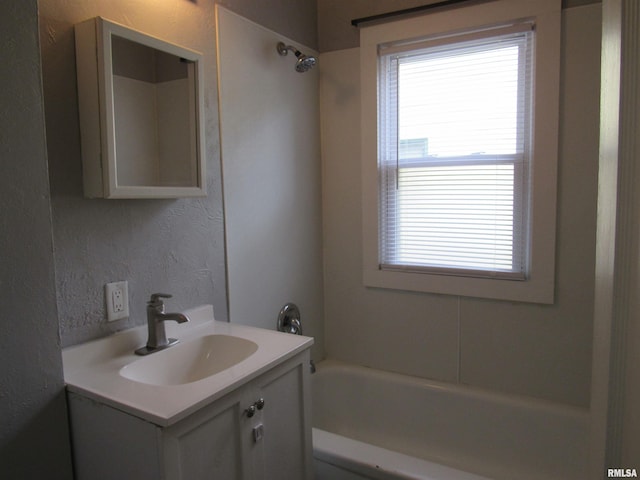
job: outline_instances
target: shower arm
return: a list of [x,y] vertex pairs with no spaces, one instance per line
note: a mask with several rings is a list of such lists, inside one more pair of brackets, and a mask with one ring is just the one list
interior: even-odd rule
[[277,43],[277,49],[278,53],[282,56],[284,56],[288,55],[288,51],[289,51],[293,52],[296,57],[299,57],[302,53],[294,47],[290,45],[286,45],[282,42]]

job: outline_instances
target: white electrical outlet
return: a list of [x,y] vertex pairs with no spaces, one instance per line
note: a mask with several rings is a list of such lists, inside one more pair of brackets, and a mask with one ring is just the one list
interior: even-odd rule
[[105,285],[105,299],[107,310],[107,321],[113,321],[129,317],[128,292],[128,282],[126,281],[110,283]]

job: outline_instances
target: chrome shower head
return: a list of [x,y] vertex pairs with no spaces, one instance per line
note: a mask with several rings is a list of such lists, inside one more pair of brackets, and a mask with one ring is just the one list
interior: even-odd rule
[[307,71],[316,65],[317,61],[315,57],[303,54],[297,55],[298,60],[297,60],[295,68],[297,72],[303,73]]
[[316,65],[317,59],[313,56],[308,56],[304,54],[298,50],[294,47],[289,45],[285,45],[282,41],[277,44],[277,49],[278,53],[282,56],[286,56],[289,50],[292,51],[297,58],[295,69],[298,72],[303,73],[307,71]]

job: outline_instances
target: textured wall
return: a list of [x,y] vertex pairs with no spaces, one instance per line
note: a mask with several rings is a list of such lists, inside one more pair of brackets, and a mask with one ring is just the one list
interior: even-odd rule
[[325,291],[326,352],[328,356],[382,369],[507,392],[544,398],[584,407],[589,405],[593,311],[599,105],[600,5],[592,5],[566,9],[563,14],[557,244],[556,301],[554,305],[540,305],[398,291],[362,287],[361,195],[360,178],[360,143],[359,138],[360,108],[359,85],[359,48],[347,49],[321,54],[321,85]]
[[9,479],[71,479],[72,475],[56,308],[49,191],[47,173],[37,21],[37,5],[35,0],[5,0],[0,5],[0,45],[3,60],[0,65],[0,160],[1,165],[0,186],[0,302],[2,309],[0,324],[0,459],[1,477]]
[[[46,119],[52,202],[58,308],[63,346],[73,344],[145,322],[145,303],[152,292],[172,293],[175,297],[167,302],[167,309],[178,310],[205,303],[213,303],[218,319],[226,319],[226,302],[222,200],[221,195],[213,6],[177,0],[157,3],[101,0],[83,1],[51,0],[39,3]],[[79,135],[73,24],[98,15],[164,39],[202,52],[204,56],[205,95],[204,104],[208,196],[204,198],[169,200],[108,200],[83,198],[82,189],[82,168]],[[105,322],[104,283],[127,279],[129,283],[130,319],[111,323]]]
[[[318,6],[318,24],[319,48],[320,52],[324,52],[355,47],[359,47],[359,29],[351,25],[351,20],[419,6],[437,3],[442,0],[378,0],[374,1],[368,0],[317,0]],[[562,0],[563,9],[593,3],[600,3],[601,0]]]
[[[178,310],[204,303],[213,303],[218,320],[227,320],[224,232],[219,146],[214,1],[191,2],[183,0],[155,2],[120,0],[49,0],[40,2],[40,23],[43,63],[43,75],[52,201],[57,293],[62,343],[67,346],[145,322],[145,303],[151,292],[165,292],[175,295],[167,304],[169,309]],[[204,53],[205,77],[205,123],[208,197],[201,199],[155,200],[113,200],[85,199],[82,194],[82,169],[80,152],[73,24],[98,15]],[[296,8],[289,8],[280,1],[254,2],[226,0],[230,7],[247,13],[255,21],[279,21],[288,34],[300,40],[312,33],[308,40],[315,43],[315,0],[297,2]],[[106,323],[103,287],[106,282],[129,280],[130,319]]]

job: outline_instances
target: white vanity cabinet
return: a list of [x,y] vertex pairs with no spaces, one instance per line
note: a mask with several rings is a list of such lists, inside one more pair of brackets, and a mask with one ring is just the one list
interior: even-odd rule
[[[311,414],[309,380],[309,349],[306,349],[263,373],[211,403],[169,426],[161,426],[73,392],[69,396],[76,479],[151,480],[281,480],[312,479]],[[246,412],[251,405],[259,405],[260,398],[265,402],[252,416]]]

